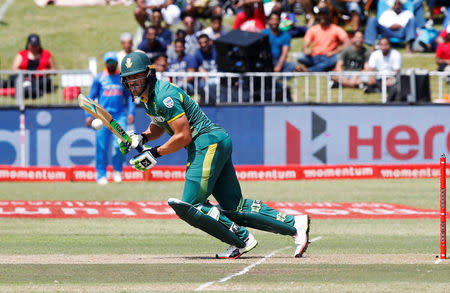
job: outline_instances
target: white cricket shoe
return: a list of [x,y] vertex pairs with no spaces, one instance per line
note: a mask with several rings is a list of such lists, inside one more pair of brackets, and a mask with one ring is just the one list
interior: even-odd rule
[[294,217],[295,222],[294,225],[297,231],[295,235],[293,236],[295,244],[296,244],[296,248],[294,256],[297,258],[301,257],[308,247],[309,241],[310,219],[308,215],[298,215]]
[[122,182],[122,173],[119,171],[115,171],[114,170],[113,175],[114,182],[118,183]]
[[235,259],[239,257],[243,254],[248,252],[257,246],[258,242],[257,241],[251,233],[250,232],[248,237],[245,241],[246,246],[243,248],[239,248],[233,245],[230,246],[226,251],[226,252],[216,254],[216,258],[223,259]]
[[97,178],[97,183],[100,185],[104,185],[108,184],[108,181],[106,177],[102,177],[98,179]]

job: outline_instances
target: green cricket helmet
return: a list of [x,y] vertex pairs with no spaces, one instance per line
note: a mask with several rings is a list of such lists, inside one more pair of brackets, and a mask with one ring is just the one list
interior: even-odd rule
[[[141,97],[144,92],[148,89],[149,91],[149,95],[150,97],[154,89],[156,81],[156,73],[155,69],[150,60],[146,54],[141,52],[133,52],[126,55],[123,59],[121,63],[121,76],[122,82],[125,87],[131,91],[133,97]],[[128,78],[128,82],[125,77],[129,77],[135,75],[140,75],[133,79]],[[139,74],[144,73],[146,74]]]

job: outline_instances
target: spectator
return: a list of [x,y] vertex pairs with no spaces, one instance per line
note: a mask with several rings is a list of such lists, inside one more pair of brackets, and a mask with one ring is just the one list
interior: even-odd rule
[[162,26],[162,15],[161,10],[157,9],[154,9],[151,17],[151,21],[152,25],[156,28],[156,34],[158,39],[167,47],[172,43],[172,32],[167,28]]
[[[123,57],[128,54],[132,52],[133,52],[133,36],[132,34],[128,32],[125,32],[121,34],[120,39],[122,50],[118,52],[117,53],[118,64],[121,64]],[[120,66],[118,66],[118,70],[120,70]]]
[[210,26],[202,30],[197,33],[197,37],[203,34],[209,35],[208,36],[210,40],[215,40],[219,38],[226,33],[223,29],[222,24],[223,19],[221,15],[214,15],[212,16],[211,17],[211,21]]
[[[201,34],[198,38],[199,48],[194,55],[199,72],[218,72],[217,59],[217,54],[213,41],[209,38],[207,34]],[[206,78],[202,77],[199,82],[200,94],[203,96],[205,93],[205,87],[209,87],[209,95],[211,99],[215,99],[216,88],[219,84],[220,78],[216,78],[212,77]]]
[[198,48],[196,52],[195,57],[196,63],[198,67],[199,72],[218,72],[217,61],[217,54],[214,46],[212,41],[207,34],[203,34],[198,37],[199,50]]
[[335,66],[338,59],[338,55],[342,50],[345,47],[350,44],[347,34],[341,27],[331,23],[330,15],[330,11],[326,6],[318,9],[319,24],[315,25],[308,30],[304,38],[303,50],[298,59],[299,64],[295,67],[297,71],[304,71],[317,72],[331,70]]
[[[381,74],[388,74],[399,73],[402,65],[402,61],[400,53],[396,50],[391,48],[390,40],[385,37],[380,40],[379,47],[380,45],[380,49],[371,53],[368,63],[368,71],[380,73],[376,76],[369,76],[368,87],[364,92],[379,92],[381,89]],[[394,84],[396,79],[395,76],[389,76],[386,81],[387,81],[386,85],[388,86],[389,96],[392,97],[395,95],[395,88]]]
[[449,7],[449,1],[447,0],[426,0],[427,6],[428,6],[431,19],[435,20],[436,16],[435,9],[441,7],[445,7],[445,8]]
[[441,31],[436,39],[437,44],[442,43],[443,43],[445,39],[448,34],[447,31],[449,31],[450,33],[450,23],[447,27],[443,27],[445,28],[441,30],[443,31]]
[[423,0],[406,0],[406,2],[405,6],[408,5],[412,7],[412,11],[414,15],[415,26],[416,30],[425,26],[425,14],[423,6]]
[[307,26],[310,27],[314,25],[315,23],[315,16],[313,12],[313,1],[311,0],[288,0],[287,2],[288,8],[285,10],[292,12],[296,14],[305,14],[305,16],[307,20]]
[[[351,41],[352,44],[344,48],[341,53],[337,62],[335,70],[336,72],[355,71],[368,71],[368,61],[370,56],[370,52],[364,47],[363,42],[363,33],[360,31],[356,31]],[[341,81],[344,87],[363,87],[363,81],[367,82],[368,79],[362,76],[358,75],[342,75],[340,76],[332,76],[332,81],[337,82]]]
[[426,22],[425,27],[421,28],[417,30],[417,36],[414,42],[413,43],[412,49],[416,52],[430,52],[435,51],[435,50],[437,46],[436,39],[439,35],[439,31],[434,28],[433,27],[433,22],[431,19]]
[[187,4],[185,7],[185,13],[191,15],[195,17],[199,17],[206,18],[210,17],[215,9],[220,6],[221,2],[220,0],[186,0]]
[[169,67],[168,59],[167,55],[166,55],[162,53],[162,54],[157,55],[152,61],[152,63],[155,67],[155,71],[158,72],[163,73],[167,71],[168,71]]
[[263,0],[263,4],[265,16],[267,17],[273,12],[275,12],[281,15],[281,12],[282,14],[284,8],[282,3],[277,0]]
[[282,31],[288,32],[292,39],[293,38],[297,38],[304,37],[305,34],[309,27],[305,26],[299,26],[295,24],[299,22],[297,21],[295,13],[291,13],[287,14],[282,12],[280,13],[281,17],[279,28]]
[[134,11],[135,18],[138,23],[144,30],[145,26],[146,28],[145,23],[152,14],[152,9],[159,9],[161,10],[164,21],[169,25],[175,24],[179,22],[179,19],[181,12],[178,6],[174,5],[174,0],[136,0],[137,7]]
[[243,31],[254,32],[259,32],[265,29],[265,22],[266,18],[264,12],[263,4],[262,0],[240,0],[237,6],[242,7],[243,11],[239,12],[236,16],[233,26],[233,29],[238,29]]
[[[174,44],[174,48],[177,55],[177,57],[169,60],[169,72],[196,72],[197,68],[196,61],[194,57],[186,53],[185,43],[184,39],[176,39]],[[174,83],[178,85],[190,95],[193,94],[193,89],[194,89],[193,85],[195,77],[192,76],[184,78],[175,78]]]
[[262,31],[261,33],[269,36],[269,41],[271,48],[272,55],[274,68],[273,67],[274,72],[291,72],[295,70],[295,64],[290,62],[286,62],[290,48],[290,44],[291,38],[289,33],[280,31],[279,27],[281,18],[278,13],[272,12],[269,16],[268,20],[268,24],[269,28]]
[[[25,49],[18,52],[13,61],[12,70],[55,70],[56,68],[52,55],[48,50],[42,48],[39,35],[35,34],[30,34],[27,39]],[[35,98],[40,96],[45,92],[50,92],[53,86],[52,79],[47,75],[36,74],[32,75],[25,75],[23,84],[25,97],[30,97]],[[11,75],[9,79],[8,85],[12,87],[16,86],[16,75]]]
[[159,79],[169,82],[172,82],[171,78],[167,76],[165,76],[164,75],[163,74],[168,71],[169,67],[168,58],[166,54],[159,54],[152,60],[151,60],[153,65],[155,66],[155,71],[160,74],[162,74],[163,76],[159,77]]
[[221,4],[222,6],[221,2],[220,4],[213,7],[211,11],[211,17],[214,16],[223,16],[224,12],[222,7]]
[[[414,16],[414,21],[416,30],[425,26],[425,14],[423,6],[423,0],[401,0],[404,10],[409,10]],[[377,17],[379,18],[383,12],[393,7],[395,0],[378,0],[377,7]]]
[[190,15],[186,15],[183,20],[184,27],[186,32],[185,41],[186,54],[193,56],[198,47],[198,43],[196,35],[199,29],[197,28],[200,23],[196,21],[194,17]]
[[441,71],[450,71],[450,24],[446,29],[446,33],[447,33],[444,39],[444,42],[439,43],[436,50],[436,61],[438,65],[438,70]]
[[331,5],[338,10],[348,12],[351,16],[351,22],[353,30],[356,31],[360,28],[361,21],[364,17],[363,10],[363,5],[361,0],[331,0]]
[[[116,52],[111,51],[104,54],[105,70],[95,78],[89,93],[89,97],[94,100],[98,98],[98,103],[105,108],[120,125],[124,129],[128,128],[125,125],[134,123],[134,113],[136,105],[133,101],[130,92],[123,87],[118,69],[117,70],[118,61]],[[96,158],[97,184],[104,185],[108,183],[106,175],[106,168],[108,160],[108,154],[110,143],[114,136],[106,127],[96,131]],[[114,170],[113,175],[114,182],[122,182],[122,167],[124,158],[120,151],[119,146],[114,138],[114,146],[112,154],[112,162]],[[85,122],[87,127],[90,127],[93,119],[89,114],[85,113]],[[128,117],[125,113],[124,99],[127,103],[128,109]]]
[[[168,60],[174,59],[178,56],[177,55],[174,48],[174,43],[173,43],[167,48],[167,52]],[[185,30],[181,29],[178,29],[175,33],[175,40],[178,39],[185,39],[187,34]]]
[[383,12],[378,20],[374,18],[369,18],[366,28],[364,37],[365,43],[374,46],[379,33],[382,37],[393,38],[397,38],[406,41],[406,45],[405,47],[407,52],[411,54],[411,45],[415,38],[416,34],[414,19],[414,16],[411,11],[404,9],[402,2],[406,0],[394,0],[393,7]]
[[139,44],[138,49],[146,53],[150,60],[151,59],[161,53],[165,53],[166,51],[166,47],[157,37],[157,31],[156,27],[152,26],[151,26],[146,29],[146,38]]
[[444,19],[443,23],[443,27],[448,27],[446,26],[450,25],[450,5],[447,9],[445,18]]

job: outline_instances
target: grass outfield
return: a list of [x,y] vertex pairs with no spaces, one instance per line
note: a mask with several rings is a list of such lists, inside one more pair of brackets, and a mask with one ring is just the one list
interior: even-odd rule
[[[434,264],[439,244],[438,219],[378,220],[312,220],[311,236],[315,241],[309,247],[304,259],[292,258],[294,248],[292,238],[253,230],[260,244],[253,251],[237,260],[215,260],[214,254],[228,246],[178,220],[94,219],[13,219],[1,218],[0,225],[0,292],[124,292],[200,291],[329,292],[410,292],[414,291],[443,292],[450,290],[450,261]],[[242,182],[243,192],[251,197],[269,201],[389,202],[424,208],[438,209],[438,180],[358,180],[267,182]],[[180,195],[183,183],[128,183],[99,186],[94,183],[63,183],[59,184],[37,183],[1,183],[0,199],[33,200],[161,200]]]

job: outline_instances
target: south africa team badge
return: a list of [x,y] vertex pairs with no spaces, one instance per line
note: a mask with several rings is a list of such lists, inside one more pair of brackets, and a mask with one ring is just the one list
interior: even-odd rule
[[164,105],[168,108],[172,108],[174,106],[174,102],[171,97],[168,97],[163,100]]

